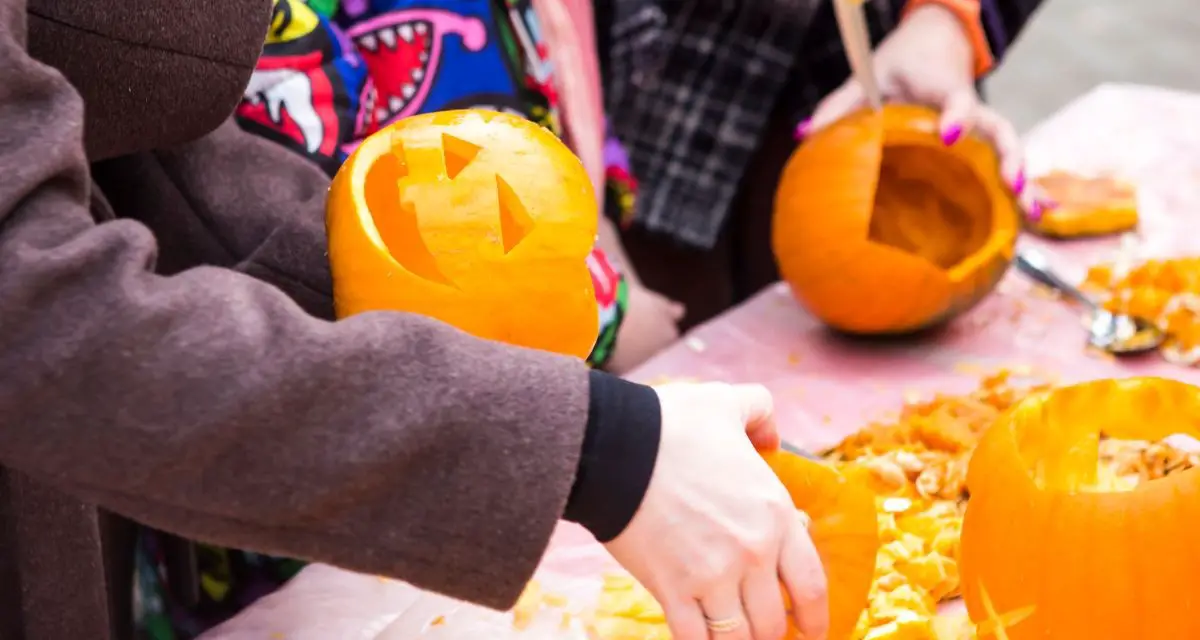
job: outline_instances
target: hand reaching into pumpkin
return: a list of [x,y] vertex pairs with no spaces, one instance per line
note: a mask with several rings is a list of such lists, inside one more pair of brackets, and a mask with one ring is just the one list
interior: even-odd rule
[[605,367],[608,371],[619,374],[627,372],[640,364],[678,339],[679,335],[678,322],[683,318],[685,310],[682,305],[646,288],[630,278],[627,310],[618,332],[614,351]]
[[756,449],[774,449],[780,442],[772,418],[772,399],[763,387],[711,383],[667,385],[656,388],[662,411],[660,447],[654,472],[640,508],[624,531],[605,546],[653,594],[663,608],[675,640],[707,640],[711,634],[723,640],[776,639],[787,631],[787,615],[779,584],[784,583],[800,633],[808,640],[824,640],[829,622],[825,574],[812,540],[788,493]]
[[[999,113],[982,103],[975,85],[974,52],[958,17],[940,5],[927,4],[913,10],[879,46],[874,55],[876,77],[885,100],[927,105],[941,111],[940,133],[945,144],[952,145],[972,130],[991,142],[1001,159],[1001,171],[1015,193],[1022,198],[1030,218],[1038,219],[1048,203],[1024,193],[1026,184],[1022,146],[1014,126]],[[862,86],[852,78],[820,102],[810,119],[797,128],[798,135],[808,135],[867,105]]]

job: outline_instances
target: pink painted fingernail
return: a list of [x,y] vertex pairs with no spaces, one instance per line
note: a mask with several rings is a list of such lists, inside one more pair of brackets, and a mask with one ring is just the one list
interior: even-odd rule
[[942,140],[945,146],[950,146],[957,142],[962,135],[963,131],[963,126],[956,124],[945,130],[942,134]]
[[1044,205],[1039,201],[1035,201],[1026,215],[1033,222],[1039,222],[1044,212]]
[[1015,195],[1020,195],[1024,191],[1026,184],[1026,180],[1023,168],[1018,174],[1012,186],[1012,189]]
[[812,124],[811,118],[804,120],[798,124],[794,132],[794,138],[798,141],[803,139],[808,134]]

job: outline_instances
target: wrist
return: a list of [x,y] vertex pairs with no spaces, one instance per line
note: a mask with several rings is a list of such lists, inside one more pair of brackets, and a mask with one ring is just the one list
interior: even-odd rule
[[648,386],[633,383],[599,371],[591,371],[589,381],[589,412],[579,465],[563,518],[584,526],[601,542],[612,540],[624,530],[640,506],[656,464],[661,431],[661,409],[657,393]]
[[981,20],[979,0],[908,0],[905,6],[903,19],[906,23],[918,22],[944,35],[944,41],[953,49],[947,54],[964,59],[976,79],[986,75],[995,64]]

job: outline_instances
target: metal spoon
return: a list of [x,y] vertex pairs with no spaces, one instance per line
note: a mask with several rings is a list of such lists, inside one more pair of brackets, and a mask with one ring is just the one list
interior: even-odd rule
[[1088,344],[1114,355],[1135,355],[1158,349],[1166,339],[1166,334],[1154,323],[1143,318],[1122,314],[1114,314],[1106,310],[1074,286],[1052,271],[1045,257],[1038,252],[1026,250],[1016,254],[1015,265],[1020,271],[1038,283],[1054,289],[1087,308],[1090,314],[1088,325]]

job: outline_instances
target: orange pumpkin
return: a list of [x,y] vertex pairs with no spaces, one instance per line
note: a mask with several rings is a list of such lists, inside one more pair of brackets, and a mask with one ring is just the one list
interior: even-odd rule
[[[866,486],[850,481],[828,464],[807,459],[782,450],[763,452],[763,457],[787,489],[795,506],[811,519],[809,531],[824,566],[829,590],[830,624],[829,640],[849,640],[867,603],[874,574],[876,555],[880,544],[874,494]],[[798,637],[794,627],[788,637]]]
[[1098,446],[1101,433],[1116,439],[1155,441],[1176,433],[1200,437],[1200,388],[1168,379],[1138,378],[1092,382],[1036,394],[1011,409],[987,432],[972,456],[967,480],[971,495],[964,522],[960,548],[963,591],[970,615],[977,623],[988,616],[982,592],[989,594],[995,611],[1013,611],[1032,606],[1033,614],[1006,630],[1012,640],[1052,638],[1200,638],[1200,616],[1196,615],[1195,581],[1200,572],[1200,553],[1195,544],[1195,524],[1200,521],[1200,468],[1181,471],[1122,492],[1110,490],[1098,481]]
[[773,229],[773,249],[782,275],[801,304],[826,324],[844,332],[860,334],[903,334],[935,325],[973,306],[988,294],[1001,279],[1011,259],[1020,225],[1016,201],[999,173],[997,156],[986,141],[969,135],[948,148],[938,139],[938,114],[921,107],[890,104],[879,111],[861,110],[812,135],[793,153],[784,170],[776,196]]
[[585,358],[595,341],[599,319],[587,259],[597,233],[598,213],[593,189],[583,165],[553,133],[520,117],[480,110],[427,113],[402,120],[368,137],[341,168],[331,186],[327,210],[330,255],[337,315],[343,317],[371,310],[396,310],[431,316],[480,337]]

